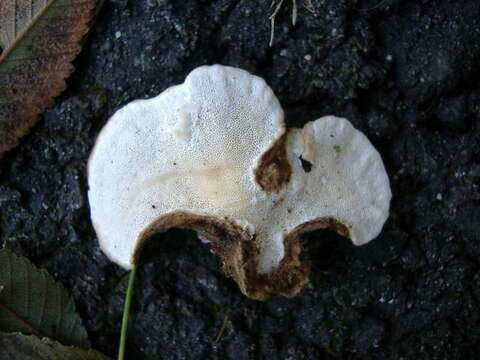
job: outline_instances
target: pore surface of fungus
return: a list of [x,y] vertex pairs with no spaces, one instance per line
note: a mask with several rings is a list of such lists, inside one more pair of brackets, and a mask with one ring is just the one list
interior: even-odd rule
[[346,119],[328,116],[306,124],[302,129],[285,129],[283,109],[263,79],[236,68],[215,65],[199,67],[190,73],[183,84],[171,87],[153,99],[133,101],[115,113],[102,130],[89,160],[88,173],[91,216],[102,250],[114,261],[127,269],[137,264],[142,245],[153,233],[162,232],[174,227],[196,230],[201,238],[209,241],[213,252],[221,257],[224,271],[237,282],[242,292],[253,298],[263,299],[273,295],[293,296],[302,288],[308,277],[308,269],[299,260],[301,233],[321,228],[329,228],[361,245],[377,237],[387,219],[391,195],[388,177],[379,154],[364,135],[353,127]]

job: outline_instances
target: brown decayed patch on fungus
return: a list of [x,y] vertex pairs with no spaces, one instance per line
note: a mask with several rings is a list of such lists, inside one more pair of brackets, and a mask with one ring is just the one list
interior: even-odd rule
[[265,192],[279,192],[283,186],[285,186],[289,182],[291,174],[291,170],[286,151],[286,134],[275,142],[273,146],[262,155],[255,170],[255,180]]
[[252,235],[248,233],[248,230],[236,224],[235,222],[225,218],[221,219],[211,216],[204,216],[183,211],[179,211],[161,217],[155,221],[146,229],[140,234],[138,243],[133,256],[134,259],[133,264],[137,266],[140,262],[141,254],[145,244],[151,236],[157,233],[164,233],[170,229],[175,228],[195,231],[204,238],[209,239],[211,251],[221,259],[223,270],[227,276],[231,276],[236,281],[243,292],[246,292],[247,285],[245,284],[245,280],[251,278],[245,274],[255,268],[255,245],[252,240]]
[[298,294],[308,281],[308,276],[310,272],[310,264],[306,261],[301,261],[300,257],[301,249],[300,239],[303,234],[320,229],[329,229],[344,237],[349,238],[349,231],[347,227],[332,218],[321,218],[300,225],[284,236],[284,240],[285,254],[280,263],[270,274],[258,274],[253,281],[250,282],[247,291],[249,297],[259,300],[264,300],[270,297],[279,295],[287,297],[293,297]]

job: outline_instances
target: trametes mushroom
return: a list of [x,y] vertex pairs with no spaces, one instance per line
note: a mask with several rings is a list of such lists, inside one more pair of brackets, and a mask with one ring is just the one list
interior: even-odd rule
[[320,228],[329,228],[352,240],[355,245],[364,245],[379,234],[388,216],[391,193],[388,177],[380,156],[368,139],[345,119],[328,116],[306,124],[303,129],[285,129],[283,111],[276,97],[263,79],[236,68],[215,65],[199,67],[190,73],[183,84],[169,88],[153,99],[133,101],[115,113],[100,133],[88,164],[89,196],[92,219],[101,247],[110,259],[125,268],[131,268],[137,264],[143,244],[152,234],[173,228],[192,229],[209,242],[214,253],[221,257],[224,271],[237,282],[242,292],[251,298],[262,299],[275,295],[293,296],[304,286],[309,272],[299,259],[301,234]]

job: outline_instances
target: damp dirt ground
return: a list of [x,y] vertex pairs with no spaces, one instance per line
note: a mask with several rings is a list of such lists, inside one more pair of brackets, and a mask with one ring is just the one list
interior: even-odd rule
[[369,137],[383,157],[391,181],[393,196],[390,217],[380,236],[365,247],[355,247],[348,241],[327,231],[312,232],[303,239],[303,256],[314,264],[309,285],[294,299],[276,298],[262,303],[244,298],[233,281],[223,276],[217,260],[193,233],[173,230],[157,239],[160,245],[138,274],[128,340],[128,359],[477,359],[480,349],[480,1],[474,0],[358,0],[297,0],[298,16],[296,27],[291,25],[291,1],[286,1],[276,20],[274,44],[269,48],[271,1],[205,0],[108,0],[75,62],[76,70],[68,82],[69,87],[43,115],[35,129],[0,161],[0,245],[22,254],[53,274],[72,294],[95,348],[115,357],[118,340],[127,273],[109,261],[100,251],[88,214],[86,163],[98,132],[115,110],[133,99],[153,97],[171,85],[181,83],[187,74],[198,65],[217,63],[241,67],[264,78],[284,105],[288,126],[298,126],[328,113],[346,117]]

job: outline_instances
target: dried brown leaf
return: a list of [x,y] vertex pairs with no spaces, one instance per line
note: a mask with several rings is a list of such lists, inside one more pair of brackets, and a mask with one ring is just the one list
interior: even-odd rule
[[0,0],[0,46],[3,50],[0,56],[0,154],[16,145],[20,137],[26,134],[38,118],[39,114],[45,110],[66,86],[65,80],[73,70],[72,62],[80,49],[82,40],[87,32],[98,5],[101,1],[96,0]]

